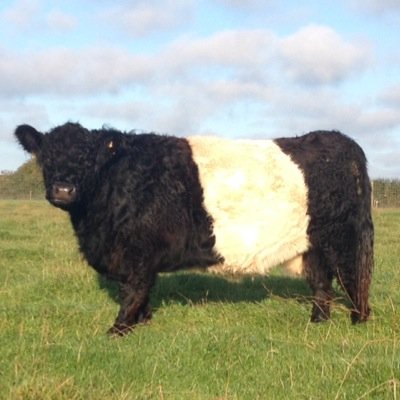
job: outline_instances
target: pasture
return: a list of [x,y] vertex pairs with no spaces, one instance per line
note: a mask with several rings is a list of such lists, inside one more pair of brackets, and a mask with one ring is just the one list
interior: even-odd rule
[[66,214],[41,201],[0,201],[0,399],[215,399],[400,399],[400,292],[399,288],[400,250],[400,210],[377,210],[374,215],[376,233],[375,268],[371,293],[372,318],[365,324],[351,326],[348,303],[338,289],[331,320],[321,324],[310,324],[311,294],[306,283],[301,279],[288,277],[277,269],[268,277],[227,278],[194,272],[184,272],[161,275],[152,293],[153,320],[122,339],[111,339],[104,334],[112,324],[118,308],[116,288],[98,279],[97,274],[88,267],[80,255]]

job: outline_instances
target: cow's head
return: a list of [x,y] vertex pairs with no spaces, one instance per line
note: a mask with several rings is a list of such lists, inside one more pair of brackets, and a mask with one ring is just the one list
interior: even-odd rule
[[96,181],[101,171],[118,153],[121,136],[119,132],[104,130],[91,132],[78,124],[68,123],[51,130],[47,135],[40,132],[28,125],[21,125],[17,127],[15,134],[19,142],[26,151],[36,156],[36,160],[42,169],[46,191],[46,197],[51,204],[67,211],[79,205],[86,197],[91,195],[96,186]]

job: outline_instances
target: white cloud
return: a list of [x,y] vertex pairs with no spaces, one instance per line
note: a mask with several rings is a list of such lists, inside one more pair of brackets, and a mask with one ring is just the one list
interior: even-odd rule
[[390,131],[395,128],[400,127],[400,114],[398,110],[388,109],[383,108],[381,109],[373,110],[363,113],[360,117],[358,122],[360,126],[360,130],[362,130],[366,133],[371,133],[375,135],[384,131]]
[[46,11],[45,2],[37,0],[17,0],[10,6],[0,13],[0,21],[13,28],[15,32],[27,32],[35,34],[42,33],[49,34],[49,31],[54,32],[69,32],[77,26],[77,18],[70,14],[54,9]]
[[233,30],[218,32],[208,37],[199,39],[189,38],[182,38],[172,43],[166,50],[164,54],[166,58],[171,66],[186,67],[190,66],[194,68],[197,66],[222,66],[227,68],[242,67],[253,69],[254,66],[264,65],[270,59],[275,50],[276,36],[267,30],[259,30]]
[[280,44],[283,63],[289,74],[293,79],[306,84],[332,84],[340,82],[347,78],[351,73],[363,71],[369,59],[369,52],[367,47],[363,44],[357,43],[353,43],[346,41],[332,29],[325,26],[312,25],[303,28],[294,34],[281,40]]
[[[148,56],[130,52],[125,49],[113,47],[90,47],[81,49],[51,48],[41,52],[28,51],[24,53],[16,53],[6,48],[0,48],[0,97],[9,97],[48,94],[55,96],[79,96],[106,93],[117,93],[134,87],[146,90],[160,88],[166,83],[170,85],[197,84],[200,80],[204,90],[215,81],[233,80],[237,91],[240,84],[246,92],[256,82],[261,83],[268,69],[267,63],[273,65],[273,57],[275,38],[269,31],[227,31],[201,39],[179,39],[159,52]],[[200,68],[202,73],[198,74]]]
[[[154,129],[151,123],[152,120],[157,107],[149,100],[138,101],[140,100],[121,100],[115,99],[113,102],[108,99],[100,100],[95,99],[83,106],[78,106],[82,114],[91,119],[96,120],[101,120],[102,123],[117,127],[120,129],[129,130],[135,129],[144,130],[149,130]],[[70,112],[78,114],[76,109]]]
[[97,93],[112,92],[117,92],[124,89],[126,85],[133,85],[137,82],[142,82],[149,74],[148,62],[146,57],[132,55],[120,49],[104,48],[90,48],[77,50],[58,48],[49,49],[44,52],[31,52],[23,54],[17,54],[6,49],[0,49],[0,96],[9,97],[45,94],[49,94],[57,96],[74,95],[78,96]]
[[258,101],[265,101],[272,96],[273,91],[272,88],[265,84],[255,81],[248,81],[239,79],[233,80],[224,79],[218,80],[209,84],[206,90],[210,97],[216,99],[219,104],[226,104],[231,102],[247,100]]
[[26,101],[5,99],[0,101],[0,140],[3,142],[14,142],[14,139],[12,135],[13,131],[17,125],[24,123],[29,123],[35,125],[41,126],[49,124],[49,117],[46,106],[35,101],[25,102]]
[[191,0],[147,0],[149,1],[141,0],[132,2],[125,2],[125,4],[115,5],[111,6],[101,13],[101,19],[106,20],[115,26],[124,30],[124,32],[136,37],[145,36],[153,33],[158,32],[188,23],[191,19],[193,11]]
[[337,82],[346,78],[356,70],[363,68],[368,54],[365,50],[343,40],[330,28],[313,26],[304,29],[291,36],[280,40],[276,35],[267,30],[234,30],[218,32],[208,37],[200,38],[183,37],[167,45],[158,52],[148,55],[132,52],[126,49],[113,47],[89,47],[80,49],[52,48],[42,52],[15,53],[6,48],[0,49],[0,96],[23,96],[35,94],[68,95],[83,95],[99,93],[116,93],[132,88],[138,88],[155,90],[167,83],[171,86],[184,84],[189,85],[201,84],[200,91],[217,90],[226,97],[231,95],[238,100],[240,92],[244,97],[256,96],[265,91],[266,82],[287,86],[287,77],[282,76],[281,63],[287,68],[292,79],[316,85]]
[[400,12],[400,2],[397,0],[353,0],[353,4],[357,7],[366,11],[375,13],[380,14],[389,14],[393,12]]
[[267,117],[278,125],[280,130],[280,135],[286,135],[301,134],[313,130],[340,130],[346,133],[358,135],[360,131],[356,121],[362,110],[358,104],[349,103],[341,96],[340,89],[328,87],[317,87],[307,88],[303,86],[287,89],[279,84],[272,93],[268,102],[269,108],[266,108]]
[[52,10],[47,14],[46,19],[47,24],[52,30],[61,31],[69,31],[73,29],[77,26],[78,22],[76,18],[72,15],[56,10]]
[[19,0],[14,2],[11,6],[5,9],[1,14],[1,18],[15,28],[25,30],[32,27],[37,22],[35,22],[40,12],[40,0]]
[[389,107],[397,108],[397,111],[400,115],[400,84],[387,88],[379,95],[379,100],[385,105]]
[[242,10],[244,9],[255,10],[255,9],[267,6],[272,6],[276,4],[278,2],[275,0],[218,0],[218,2],[228,7],[233,7],[238,8]]

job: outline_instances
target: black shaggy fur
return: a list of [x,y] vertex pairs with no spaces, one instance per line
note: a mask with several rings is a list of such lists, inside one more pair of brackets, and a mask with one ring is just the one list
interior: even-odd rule
[[202,190],[199,184],[198,170],[192,159],[191,150],[186,140],[177,138],[150,134],[130,135],[111,130],[89,131],[77,124],[68,123],[53,130],[45,136],[27,125],[17,127],[16,136],[26,150],[35,154],[43,170],[47,199],[56,206],[68,211],[82,251],[90,265],[100,273],[119,282],[121,286],[121,308],[110,333],[125,334],[137,323],[146,321],[151,315],[149,307],[149,293],[158,272],[196,266],[206,266],[218,263],[222,260],[213,250],[215,239],[212,234],[212,218],[204,211]]
[[370,313],[368,298],[373,266],[373,250],[374,232],[371,214],[371,187],[367,172],[366,159],[362,150],[353,140],[338,132],[313,132],[297,138],[284,138],[275,140],[282,150],[292,158],[303,170],[306,184],[308,188],[308,213],[311,219],[307,231],[312,247],[303,257],[306,277],[313,291],[315,301],[311,318],[315,322],[329,318],[332,292],[332,281],[335,277],[353,303],[352,318],[353,323],[366,321]]
[[[81,250],[90,265],[100,273],[121,283],[121,308],[110,333],[120,335],[127,334],[137,323],[150,319],[149,294],[158,272],[175,270],[194,266],[204,267],[223,262],[223,258],[214,250],[213,222],[204,207],[203,192],[199,179],[199,173],[187,140],[173,137],[150,134],[133,135],[107,129],[89,131],[78,124],[68,123],[43,134],[28,125],[20,125],[15,133],[25,150],[35,155],[43,171],[47,199],[54,205],[69,213]],[[314,292],[315,302],[312,314],[312,321],[328,319],[332,278],[336,277],[354,303],[353,322],[366,320],[369,314],[368,291],[372,271],[373,235],[370,205],[370,188],[363,151],[352,141],[339,133],[326,134],[315,132],[300,138],[276,139],[276,143],[303,169],[309,192],[309,212],[311,219],[308,231],[312,247],[304,256],[307,278]]]

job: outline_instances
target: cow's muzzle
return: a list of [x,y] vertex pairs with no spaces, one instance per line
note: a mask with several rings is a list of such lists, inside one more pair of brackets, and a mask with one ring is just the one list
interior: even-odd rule
[[51,190],[49,194],[48,199],[52,204],[60,208],[66,209],[77,200],[77,189],[75,185],[67,183],[56,183],[52,185]]

